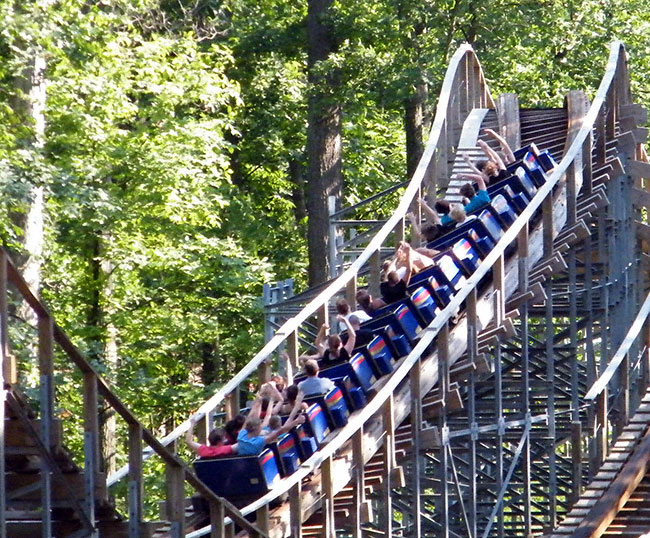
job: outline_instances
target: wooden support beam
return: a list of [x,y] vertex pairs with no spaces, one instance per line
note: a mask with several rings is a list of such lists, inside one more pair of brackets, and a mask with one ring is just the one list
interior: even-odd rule
[[541,284],[538,282],[532,285],[525,292],[514,295],[506,304],[506,311],[511,310],[530,302],[535,301],[546,300],[546,296],[543,288]]
[[631,160],[627,162],[626,172],[634,179],[650,179],[650,163],[636,160]]
[[334,506],[333,478],[332,469],[332,458],[330,457],[323,461],[321,468],[321,480],[323,495],[321,506],[322,518],[323,519],[322,534],[322,538],[335,538]]
[[648,112],[646,108],[640,104],[635,103],[620,105],[620,113],[623,119],[628,118],[632,118],[638,124],[646,124],[648,120]]
[[650,225],[643,223],[639,221],[635,221],[636,233],[639,238],[646,241],[650,241]]
[[633,187],[632,190],[632,199],[635,206],[639,207],[643,207],[650,208],[650,192],[640,189]]
[[521,143],[519,105],[518,95],[514,93],[503,93],[498,96],[497,103],[497,114],[500,133],[512,148],[517,148],[521,147]]

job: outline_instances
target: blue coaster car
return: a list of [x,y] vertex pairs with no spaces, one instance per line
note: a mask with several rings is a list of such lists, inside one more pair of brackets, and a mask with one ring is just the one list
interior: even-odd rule
[[307,431],[307,430],[302,423],[288,432],[294,439],[296,449],[302,462],[306,461],[318,448],[316,441]]
[[273,451],[265,448],[259,456],[247,456],[206,459],[198,459],[193,464],[196,475],[217,495],[223,497],[233,503],[258,498],[272,489],[280,478],[279,469]]
[[393,371],[392,361],[394,357],[389,345],[383,336],[378,335],[370,342],[362,352],[370,361],[379,377],[388,374]]
[[350,414],[341,389],[337,386],[326,394],[324,395],[311,396],[304,399],[307,404],[319,404],[325,412],[325,416],[328,426],[331,430],[345,426],[347,423],[347,418]]
[[410,297],[412,303],[418,310],[420,314],[425,321],[426,325],[430,324],[439,312],[439,308],[434,298],[425,286],[420,286],[413,291]]
[[284,477],[290,475],[298,468],[299,462],[299,453],[297,449],[295,437],[290,433],[285,433],[278,438],[275,442],[268,444],[266,448],[270,449],[273,452],[277,466],[281,476]]
[[[394,336],[404,335],[411,346],[425,322],[419,320],[419,315],[416,310],[405,303],[397,303],[389,307],[387,312],[382,315],[373,318],[361,324],[362,328],[381,335],[392,340]],[[390,326],[390,331],[385,328]]]
[[327,377],[331,379],[339,379],[347,377],[356,387],[358,387],[366,394],[371,390],[372,386],[376,380],[374,373],[368,361],[362,353],[355,353],[352,357],[349,362],[337,365],[320,371],[319,376],[323,377]]
[[517,214],[503,195],[504,194],[497,194],[491,199],[490,206],[504,229],[509,228],[515,221],[517,217]]
[[461,239],[452,246],[452,252],[457,261],[457,263],[463,272],[463,274],[467,277],[471,276],[476,270],[480,262],[480,256],[472,246],[469,240],[465,239]]
[[318,403],[314,403],[306,410],[306,420],[304,424],[305,431],[314,438],[318,446],[322,445],[324,440],[330,432],[330,429],[328,424],[326,411],[322,405]]

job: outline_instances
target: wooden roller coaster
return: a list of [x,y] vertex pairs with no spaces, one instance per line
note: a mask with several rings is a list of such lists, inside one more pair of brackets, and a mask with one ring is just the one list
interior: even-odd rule
[[[268,378],[272,370],[281,370],[291,380],[297,372],[302,335],[330,317],[332,302],[343,295],[353,304],[358,285],[378,293],[381,257],[405,236],[405,216],[419,195],[458,197],[463,152],[473,152],[483,127],[499,129],[513,148],[535,144],[540,151],[548,150],[558,163],[496,243],[428,325],[419,329],[411,350],[392,364],[392,371],[376,380],[366,404],[350,414],[345,425],[330,432],[316,451],[254,501],[237,507],[208,488],[179,455],[177,440],[191,427],[189,418],[163,439],[156,439],[120,401],[59,328],[44,305],[31,292],[5,253],[0,253],[0,342],[4,395],[0,452],[0,536],[215,536],[371,536],[510,537],[537,534],[600,536],[627,524],[642,529],[646,490],[648,397],[644,395],[650,381],[648,267],[650,166],[641,145],[647,136],[645,111],[631,100],[624,46],[614,43],[602,82],[590,105],[584,92],[569,92],[563,109],[521,109],[514,94],[492,99],[472,47],[462,46],[450,61],[424,156],[387,222],[363,224],[364,204],[332,214],[331,265],[341,270],[328,285],[274,307],[285,320],[262,350],[194,414],[205,436],[217,415],[235,416],[240,410],[240,388]],[[18,383],[19,362],[10,351],[8,303],[15,296],[28,303],[38,317],[39,402],[29,402]],[[83,462],[76,461],[66,449],[61,420],[55,417],[57,367],[70,370],[73,364],[83,392],[84,416],[65,420],[83,432]],[[115,411],[125,425],[128,465],[107,478],[100,465],[98,399]],[[164,461],[167,490],[160,521],[144,516],[145,468]],[[206,512],[192,509],[188,489],[205,500]],[[65,364],[55,359],[55,343],[66,357]],[[355,236],[346,237],[349,222],[355,224]]]

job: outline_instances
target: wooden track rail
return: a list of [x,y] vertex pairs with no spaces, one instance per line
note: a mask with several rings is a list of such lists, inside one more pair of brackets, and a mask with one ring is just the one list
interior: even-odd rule
[[[94,503],[96,485],[106,481],[99,468],[99,434],[98,401],[101,397],[128,425],[129,464],[107,479],[109,487],[128,479],[129,537],[145,536],[142,505],[144,460],[154,454],[162,458],[166,466],[167,498],[166,517],[170,524],[159,536],[185,536],[185,483],[209,500],[211,524],[187,536],[233,536],[236,523],[251,536],[302,536],[304,521],[319,510],[323,515],[323,536],[334,537],[335,495],[352,485],[353,537],[361,537],[362,508],[365,502],[364,467],[381,448],[381,466],[384,516],[378,527],[385,537],[393,534],[391,491],[401,480],[395,455],[396,429],[410,415],[415,454],[419,451],[422,436],[438,437],[443,448],[450,445],[446,412],[440,413],[436,433],[423,430],[423,397],[436,387],[438,405],[445,407],[456,389],[452,385],[453,373],[479,364],[480,335],[485,331],[508,332],[510,310],[534,300],[542,300],[550,289],[542,287],[549,275],[565,262],[557,252],[564,252],[583,235],[581,218],[602,205],[602,197],[592,170],[616,166],[609,157],[619,121],[631,104],[625,51],[621,43],[613,43],[603,80],[587,112],[583,95],[570,94],[567,105],[569,117],[568,135],[562,160],[538,193],[443,311],[423,330],[413,350],[397,362],[393,373],[378,380],[375,395],[364,408],[352,414],[346,426],[330,435],[325,445],[269,493],[241,510],[211,493],[176,453],[176,442],[197,418],[206,434],[216,413],[224,412],[231,417],[239,411],[240,388],[252,381],[265,381],[281,360],[276,353],[285,346],[289,357],[282,369],[292,375],[298,369],[299,327],[307,321],[329,319],[331,303],[339,296],[354,297],[361,273],[369,269],[368,283],[371,290],[378,288],[381,251],[404,238],[404,218],[416,197],[425,191],[436,192],[450,174],[454,148],[465,120],[474,109],[495,107],[472,47],[462,46],[452,58],[441,91],[436,116],[423,157],[395,212],[347,269],[292,318],[287,321],[251,361],[193,415],[160,441],[142,426],[62,332],[40,300],[34,296],[5,254],[0,252],[0,344],[5,398],[15,387],[19,365],[9,351],[7,333],[7,286],[10,282],[38,316],[42,434],[43,445],[50,446],[54,396],[54,343],[58,344],[83,377],[85,472],[89,500],[83,514],[91,529],[97,524]],[[523,510],[531,510],[530,431],[538,421],[526,408],[523,435],[516,442],[515,463],[519,457],[526,467],[522,479],[528,503]],[[442,537],[449,536],[446,504],[452,496],[453,477],[444,476],[440,483]],[[421,510],[420,484],[416,481],[412,495],[412,511],[417,522]],[[451,449],[439,451],[443,469],[454,468]],[[518,124],[510,103],[500,120],[511,126]],[[522,339],[528,346],[526,310],[521,315]],[[572,434],[575,446],[579,445],[581,433],[574,416]],[[44,508],[52,486],[43,472]],[[468,534],[475,537],[477,529],[465,515]],[[524,402],[530,402],[530,388],[524,381]],[[516,245],[516,255],[506,258],[506,248]],[[279,498],[287,496],[289,501],[273,509]],[[575,259],[569,255],[569,271],[575,271]],[[587,195],[581,206],[576,202],[581,191]],[[254,524],[244,518],[251,513],[257,516]],[[6,513],[0,506],[0,527]],[[506,502],[502,492],[496,506]],[[507,136],[517,137],[512,126]],[[490,534],[491,520],[483,536]],[[492,283],[478,288],[490,277]],[[51,523],[44,514],[43,525]],[[505,491],[508,480],[499,486]],[[4,456],[0,476],[4,475]]]

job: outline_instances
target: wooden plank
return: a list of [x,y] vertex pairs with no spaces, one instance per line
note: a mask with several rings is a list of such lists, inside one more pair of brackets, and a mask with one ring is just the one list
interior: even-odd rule
[[627,162],[626,170],[629,175],[635,179],[645,179],[650,178],[650,163],[636,160],[631,160]]
[[521,135],[518,94],[512,93],[503,93],[498,96],[497,103],[497,114],[500,133],[506,140],[512,149],[521,147]]
[[634,187],[632,189],[632,199],[635,206],[639,207],[643,207],[650,208],[650,192]]
[[625,504],[643,478],[648,468],[648,463],[650,459],[650,431],[645,436],[637,449],[610,487],[592,508],[589,514],[576,530],[573,538],[592,538],[600,535],[614,519],[618,512]]
[[648,112],[646,108],[640,104],[634,103],[629,104],[621,105],[620,110],[621,115],[623,118],[630,117],[634,119],[637,124],[643,124],[647,123],[648,119]]

